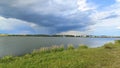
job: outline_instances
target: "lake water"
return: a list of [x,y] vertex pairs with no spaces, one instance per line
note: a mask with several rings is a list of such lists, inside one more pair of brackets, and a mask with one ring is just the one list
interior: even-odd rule
[[49,47],[53,45],[59,45],[64,44],[62,45],[67,46],[68,44],[72,44],[76,47],[81,44],[85,44],[89,46],[90,47],[99,47],[108,42],[113,42],[115,40],[120,40],[120,38],[80,38],[76,37],[78,38],[72,37],[0,37],[0,57],[1,57],[9,55],[17,56],[22,55],[26,53],[29,53],[33,51],[31,50],[37,49],[43,47]]

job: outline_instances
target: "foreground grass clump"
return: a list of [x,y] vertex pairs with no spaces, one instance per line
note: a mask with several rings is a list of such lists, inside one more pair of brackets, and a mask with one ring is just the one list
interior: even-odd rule
[[[62,46],[58,47],[58,46],[47,47],[35,50],[30,54],[27,54],[23,56],[17,57],[7,56],[0,59],[0,68],[119,68],[120,66],[120,48],[119,44],[115,42],[116,43],[110,43],[106,44],[102,47],[96,48],[89,48],[85,45],[82,45],[75,49],[74,47],[70,45],[67,49],[63,49],[65,48]],[[108,46],[107,48],[105,47]],[[110,50],[109,48],[110,46]]]

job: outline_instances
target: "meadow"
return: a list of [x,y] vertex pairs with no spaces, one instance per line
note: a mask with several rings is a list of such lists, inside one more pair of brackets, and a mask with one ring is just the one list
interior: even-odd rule
[[21,56],[6,56],[0,59],[0,68],[119,68],[120,66],[120,40],[116,40],[113,44],[112,42],[104,44],[102,47],[92,48],[87,47],[89,46],[84,45],[80,45],[76,48],[71,44],[66,48],[65,49],[64,45],[58,46],[46,47],[34,50],[32,53]]

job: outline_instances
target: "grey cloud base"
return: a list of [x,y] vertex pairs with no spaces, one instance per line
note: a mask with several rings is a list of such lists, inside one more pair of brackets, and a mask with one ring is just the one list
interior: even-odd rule
[[[18,0],[11,0],[13,1],[6,0],[2,1],[0,0],[0,16],[6,17],[9,18],[14,18],[25,21],[34,23],[38,25],[40,27],[42,26],[46,28],[47,29],[49,29],[49,33],[47,30],[47,33],[52,34],[60,33],[63,32],[73,30],[79,31],[83,31],[87,29],[86,28],[90,25],[93,25],[93,21],[92,20],[89,16],[89,15],[88,11],[83,12],[79,10],[78,9],[77,1],[71,0],[65,0],[67,1],[59,0],[46,0],[48,1],[42,0],[34,0],[36,1],[30,0],[26,1],[20,0],[22,1]],[[39,29],[35,30],[39,33]],[[40,32],[41,34],[41,29]]]

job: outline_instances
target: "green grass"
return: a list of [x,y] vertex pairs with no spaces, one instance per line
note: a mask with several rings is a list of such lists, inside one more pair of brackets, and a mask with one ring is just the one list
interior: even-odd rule
[[119,68],[120,66],[120,41],[115,41],[115,43],[108,43],[103,46],[104,47],[94,48],[89,48],[85,45],[83,45],[77,46],[79,47],[75,49],[73,46],[74,45],[69,45],[67,49],[65,50],[63,45],[58,47],[58,46],[47,47],[35,50],[30,54],[27,54],[23,56],[17,57],[7,56],[0,59],[0,68]]
[[89,47],[86,45],[82,44],[77,47],[80,49],[87,49]]

